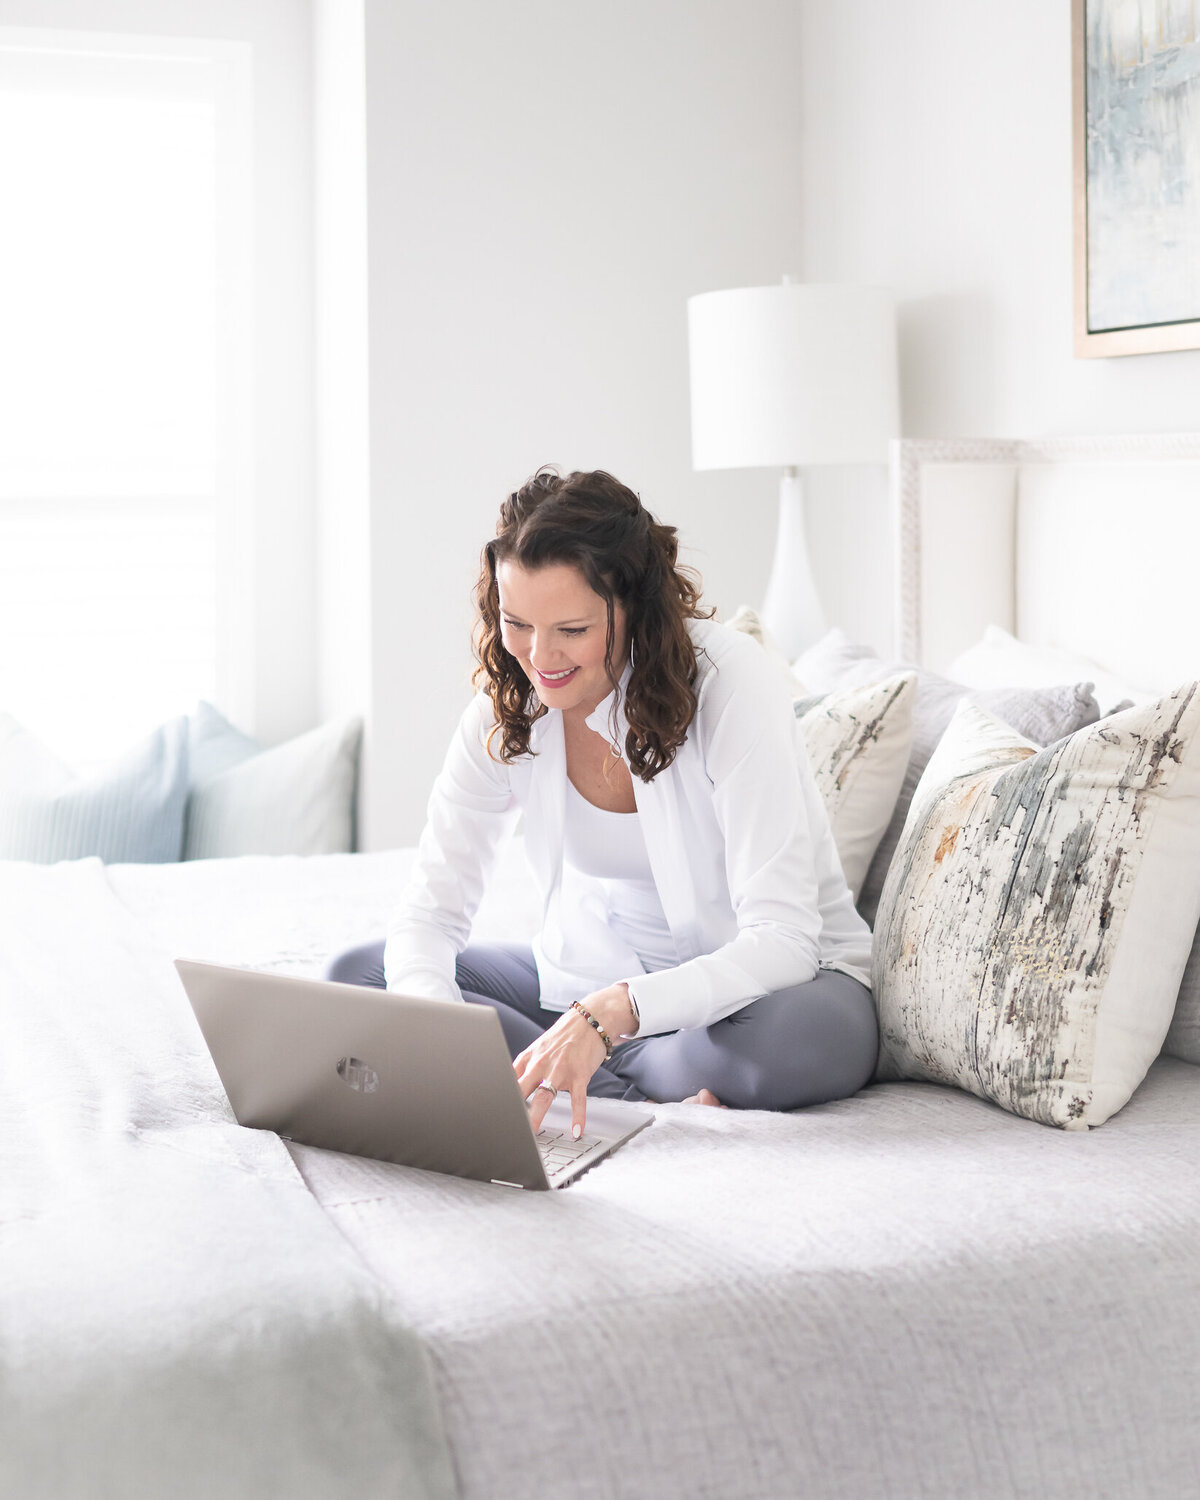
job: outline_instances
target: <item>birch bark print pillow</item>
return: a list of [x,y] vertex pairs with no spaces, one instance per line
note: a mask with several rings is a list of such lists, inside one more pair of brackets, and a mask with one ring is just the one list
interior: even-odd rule
[[823,798],[843,872],[856,902],[875,854],[894,814],[910,761],[914,737],[918,676],[915,670],[884,671],[874,681],[812,694],[790,670],[786,659],[755,611],[743,604],[729,622],[731,628],[751,636],[762,645],[789,689],[815,779]]
[[821,792],[846,880],[856,902],[872,859],[892,817],[909,762],[914,732],[917,673],[907,671],[873,684],[831,692],[816,698],[796,699],[794,706],[817,785]]
[[1152,704],[1130,708],[1040,750],[975,704],[961,704],[919,784],[882,894],[875,932],[872,979],[882,1027],[878,1079],[915,1078],[953,1084],[1035,1121],[1073,1130],[1099,1125],[1126,1103],[1163,1045],[1200,912],[1200,683],[1192,682]]

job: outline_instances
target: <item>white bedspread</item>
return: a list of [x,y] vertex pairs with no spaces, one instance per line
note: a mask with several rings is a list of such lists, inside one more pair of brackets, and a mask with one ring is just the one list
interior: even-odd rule
[[[80,1452],[112,1468],[111,1494],[439,1494],[439,1418],[461,1496],[669,1497],[977,1500],[1176,1497],[1200,1492],[1194,1383],[1200,1348],[1200,1068],[1162,1059],[1128,1107],[1093,1133],[1061,1134],[949,1089],[915,1083],[875,1085],[848,1101],[781,1116],[659,1105],[655,1125],[568,1190],[535,1195],[292,1146],[309,1198],[276,1139],[233,1127],[168,962],[178,954],[317,974],[333,950],[379,934],[409,858],[402,854],[210,862],[174,867],[3,872],[4,1109],[52,1113],[64,1123],[24,1149],[3,1141],[5,1180],[32,1209],[5,1222],[2,1460],[77,1475]],[[477,930],[507,936],[528,922],[528,893],[511,864]],[[174,1489],[135,1483],[186,1455],[222,1474],[208,1489],[191,1470]],[[45,1016],[17,1013],[17,1048],[9,1044],[12,987]],[[279,1440],[290,1432],[287,1474],[277,1472]],[[41,1495],[100,1493],[70,1485]]]
[[[569,1190],[531,1195],[295,1146],[292,1151],[308,1185],[429,1350],[460,1493],[465,1497],[556,1496],[863,1500],[867,1497],[1171,1497],[1200,1492],[1200,1448],[1193,1396],[1200,1344],[1200,1069],[1165,1058],[1124,1111],[1090,1134],[1057,1133],[951,1089],[919,1084],[873,1085],[854,1099],[785,1116],[659,1105],[655,1125]],[[155,872],[110,871],[114,889],[178,952],[317,973],[331,950],[379,932],[408,861],[401,853],[338,861],[251,862]],[[522,930],[529,914],[518,866],[510,863],[476,929],[491,936]]]
[[655,1125],[571,1189],[532,1196],[303,1149],[296,1155],[307,1182],[395,1297],[434,1355],[449,1442],[464,1497],[519,1495],[533,1471],[568,1496],[855,1500],[880,1496],[983,1500],[1177,1497],[1200,1493],[1195,1374],[1200,1365],[1200,1068],[1165,1059],[1122,1115],[1086,1137],[1055,1132],[944,1088],[916,1084],[872,1086],[853,1100],[782,1117],[660,1106]]
[[0,863],[0,1492],[24,1500],[110,1496],[117,1500],[202,1497],[449,1497],[455,1490],[425,1350],[329,1218],[315,1205],[278,1137],[236,1127],[164,947],[116,899],[99,862],[46,867]]

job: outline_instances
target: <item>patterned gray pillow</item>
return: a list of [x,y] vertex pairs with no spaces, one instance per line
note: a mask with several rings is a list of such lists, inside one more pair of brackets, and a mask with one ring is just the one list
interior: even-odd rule
[[1164,1043],[1163,1052],[1190,1063],[1200,1065],[1200,931],[1192,947],[1182,979],[1172,1023]]
[[[972,689],[933,672],[918,670],[912,749],[899,796],[891,820],[877,848],[858,899],[858,910],[873,927],[888,868],[894,855],[916,786],[960,701],[968,698],[1036,744],[1046,746],[1098,720],[1099,710],[1090,682],[1053,687]],[[832,632],[795,663],[792,670],[813,688],[858,686],[913,669],[911,664],[884,661],[840,632]]]

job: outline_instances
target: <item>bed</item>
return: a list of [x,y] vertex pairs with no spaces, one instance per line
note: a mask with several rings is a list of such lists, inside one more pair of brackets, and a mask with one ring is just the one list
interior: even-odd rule
[[[1164,1051],[1126,1105],[1096,1130],[1054,1130],[948,1084],[876,1081],[851,1099],[781,1115],[659,1104],[653,1127],[565,1192],[530,1194],[293,1145],[235,1125],[170,963],[178,955],[317,976],[331,952],[379,934],[412,855],[403,850],[368,855],[212,860],[170,866],[0,865],[3,1215],[0,1221],[0,1493],[16,1496],[491,1497],[548,1492],[575,1497],[1077,1497],[1173,1497],[1200,1492],[1200,1437],[1192,1393],[1200,1346],[1200,1066]],[[1154,694],[1200,674],[1200,622],[1189,575],[1200,531],[1200,437],[1044,443],[900,443],[893,459],[899,655],[944,670],[989,627],[1100,661],[1115,678]],[[532,918],[519,841],[512,843],[475,925],[478,936],[526,931]]]

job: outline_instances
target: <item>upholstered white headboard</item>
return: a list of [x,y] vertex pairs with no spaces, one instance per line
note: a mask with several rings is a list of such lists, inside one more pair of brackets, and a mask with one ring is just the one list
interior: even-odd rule
[[900,440],[892,445],[892,505],[896,562],[896,643],[901,655],[938,671],[979,639],[988,624],[997,624],[1036,646],[1056,646],[1090,657],[1124,680],[1157,692],[1200,675],[1200,433],[1028,441]]

